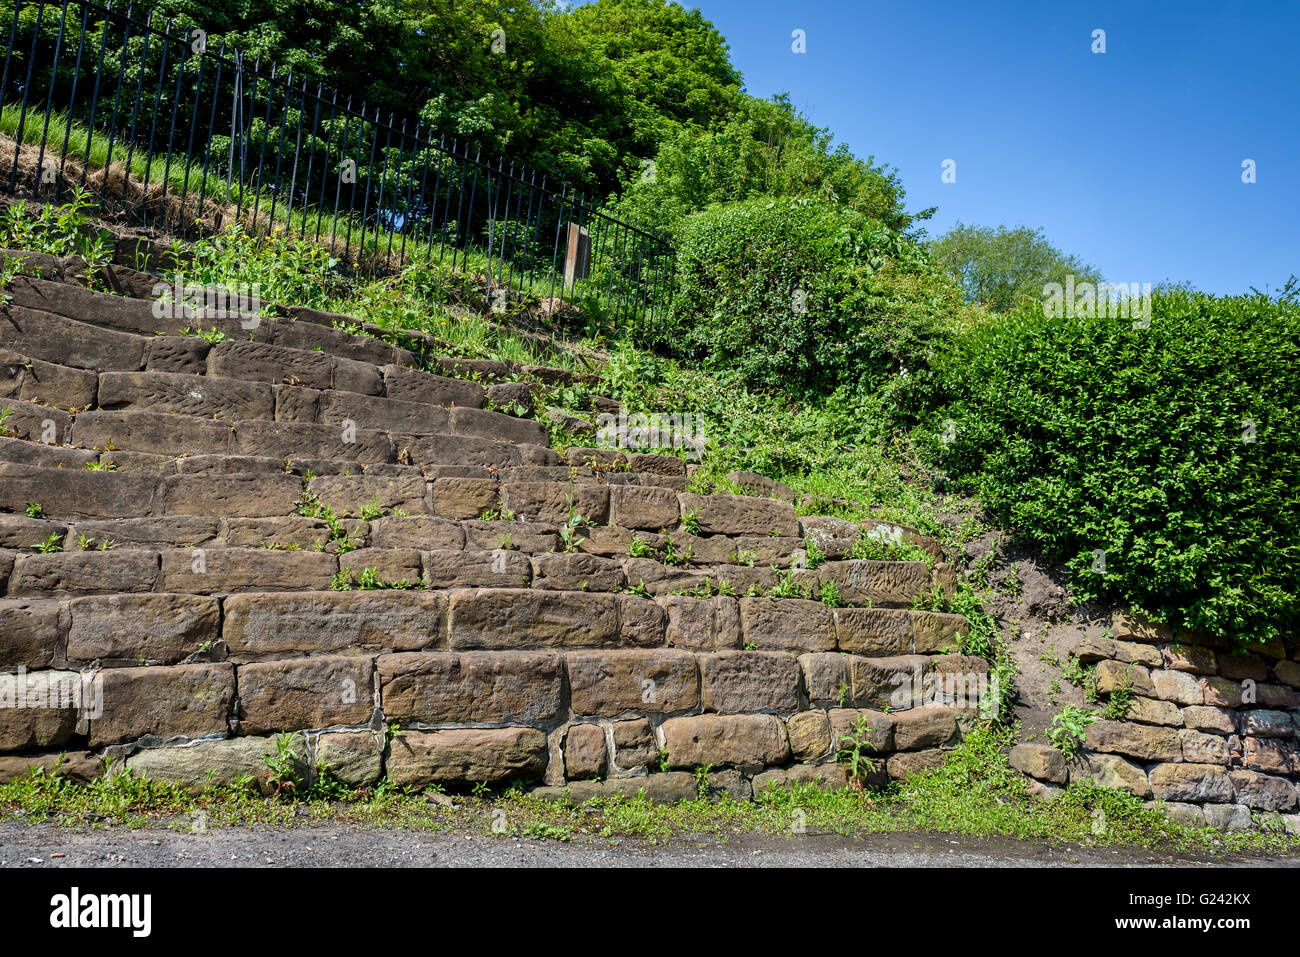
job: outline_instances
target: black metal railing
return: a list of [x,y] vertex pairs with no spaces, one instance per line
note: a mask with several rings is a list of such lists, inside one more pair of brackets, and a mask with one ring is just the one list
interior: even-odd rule
[[92,191],[100,207],[127,222],[190,237],[236,224],[256,235],[279,234],[327,245],[332,256],[361,271],[382,272],[417,259],[459,272],[481,286],[486,306],[500,310],[513,298],[537,297],[552,314],[577,301],[595,299],[606,315],[635,335],[651,336],[662,320],[671,290],[673,255],[667,236],[610,212],[598,202],[531,170],[441,136],[324,86],[247,57],[191,25],[156,24],[152,13],[120,12],[87,0],[0,1],[0,24],[8,25],[9,40],[0,83],[0,135],[12,142],[12,155],[0,152],[0,190],[57,200],[74,186]]

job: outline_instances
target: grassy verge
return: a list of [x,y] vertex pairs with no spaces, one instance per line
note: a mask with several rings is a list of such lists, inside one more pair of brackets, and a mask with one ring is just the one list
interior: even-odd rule
[[863,834],[932,831],[973,836],[1003,836],[1048,843],[1131,847],[1214,854],[1242,852],[1285,854],[1300,852],[1300,836],[1285,834],[1280,820],[1263,820],[1264,830],[1229,834],[1174,823],[1129,794],[1093,786],[1072,786],[1051,802],[1029,798],[1023,778],[1008,766],[1003,752],[1009,730],[974,730],[941,768],[918,774],[879,793],[847,789],[827,793],[812,786],[764,792],[753,802],[701,799],[656,805],[643,796],[594,800],[577,807],[531,797],[518,787],[496,795],[485,793],[448,797],[435,790],[417,794],[385,783],[376,788],[350,792],[333,785],[297,796],[262,797],[251,787],[208,788],[197,796],[173,784],[134,779],[124,774],[105,776],[90,785],[77,785],[39,770],[0,787],[0,820],[29,824],[47,822],[63,828],[166,827],[183,831],[219,827],[334,825],[411,829],[428,832],[477,833],[559,840],[631,838],[660,843],[699,834],[725,839],[736,833],[797,836],[807,833]]

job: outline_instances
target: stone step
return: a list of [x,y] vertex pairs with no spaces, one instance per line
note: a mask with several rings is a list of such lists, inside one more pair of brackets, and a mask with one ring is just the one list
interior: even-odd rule
[[[10,282],[6,321],[0,329],[0,345],[50,361],[88,369],[201,372],[205,366],[224,375],[276,383],[293,378],[325,387],[432,402],[483,407],[486,389],[476,381],[503,382],[515,374],[547,386],[596,381],[558,368],[439,356],[438,341],[412,329],[398,335],[422,346],[420,355],[381,340],[391,332],[346,316],[290,308],[288,316],[225,317],[200,315],[162,302],[127,298],[94,291],[77,284],[20,276]],[[213,344],[195,332],[218,332],[227,339]],[[363,329],[363,336],[330,326],[332,321]],[[385,378],[388,392],[375,392],[374,375]],[[420,371],[427,362],[437,369],[438,375]]]
[[830,703],[847,700],[884,708],[889,681],[898,673],[928,675],[956,663],[984,673],[989,666],[958,654],[966,628],[962,616],[909,609],[857,609],[858,620],[850,620],[844,609],[816,626],[829,630],[828,648],[811,652],[786,641],[787,632],[774,625],[771,607],[796,600],[664,597],[652,600],[638,596],[524,589],[455,588],[446,590],[250,591],[212,595],[167,591],[80,595],[18,595],[0,599],[11,640],[0,651],[0,669],[134,665],[142,661],[175,664],[202,653],[238,662],[320,654],[419,651],[490,651],[544,649],[675,649],[674,653],[725,653],[802,663],[802,688],[809,701]]
[[[478,524],[438,519],[343,520],[335,527],[303,516],[220,518],[223,503],[239,500],[244,511],[279,512],[293,503],[299,485],[291,475],[276,483],[223,482],[193,475],[194,481],[167,483],[160,491],[166,517],[38,523],[24,517],[6,528],[4,539],[21,547],[0,550],[8,595],[31,597],[52,594],[102,594],[171,591],[206,595],[251,590],[310,590],[334,587],[362,587],[367,577],[377,579],[375,587],[443,590],[470,587],[618,593],[647,597],[726,596],[768,603],[753,606],[754,616],[773,616],[766,628],[787,633],[784,647],[826,651],[842,609],[846,628],[873,629],[876,610],[913,606],[944,586],[945,568],[930,569],[923,563],[856,561],[829,563],[809,572],[729,565],[669,566],[647,558],[604,557],[584,552],[520,551],[510,531],[498,535],[495,543],[484,542]],[[399,530],[416,525],[434,548],[413,548],[410,539],[394,532],[393,522]],[[530,545],[558,541],[556,533],[543,527]],[[832,583],[839,597],[834,606],[818,599]]]

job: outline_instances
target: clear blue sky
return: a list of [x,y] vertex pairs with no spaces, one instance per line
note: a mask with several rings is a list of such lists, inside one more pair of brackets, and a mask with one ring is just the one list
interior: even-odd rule
[[[956,222],[1040,226],[1057,246],[1099,267],[1107,279],[1118,282],[1188,281],[1211,293],[1280,286],[1300,263],[1300,0],[1168,0],[993,2],[830,0],[682,0],[712,20],[726,38],[750,93],[765,97],[784,90],[815,124],[829,128],[858,155],[870,154],[899,170],[910,210],[939,207],[927,230],[935,236]],[[1241,163],[1248,157],[1257,163],[1257,183],[1243,185]],[[1092,54],[1092,30],[1106,30],[1106,53]],[[956,161],[956,183],[941,183],[943,160]],[[791,52],[794,29],[805,30],[807,53]]]

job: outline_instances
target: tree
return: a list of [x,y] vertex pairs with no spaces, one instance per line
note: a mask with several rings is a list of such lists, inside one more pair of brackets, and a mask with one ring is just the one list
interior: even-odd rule
[[836,203],[901,232],[915,221],[927,218],[931,210],[910,216],[903,209],[904,190],[894,171],[853,155],[843,143],[832,150],[830,130],[813,126],[782,94],[765,101],[742,93],[725,121],[707,129],[695,127],[681,128],[658,152],[653,177],[641,177],[628,185],[622,207],[664,229],[675,229],[687,216],[717,204],[737,202],[760,196],[791,198],[807,197]]
[[1005,312],[1025,300],[1041,300],[1044,285],[1053,282],[1065,284],[1067,276],[1073,275],[1076,284],[1083,282],[1097,283],[1102,278],[1099,270],[1058,249],[1045,236],[1042,229],[968,226],[959,222],[945,234],[930,244],[931,253],[939,264],[955,277],[969,301],[981,304],[995,311]]

